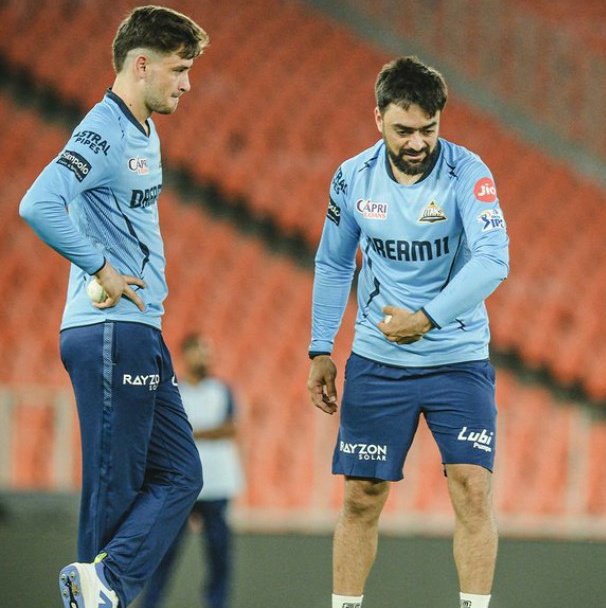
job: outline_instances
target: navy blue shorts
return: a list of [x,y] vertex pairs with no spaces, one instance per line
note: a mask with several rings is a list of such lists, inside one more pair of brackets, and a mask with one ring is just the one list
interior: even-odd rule
[[495,370],[488,360],[466,362],[430,367],[395,367],[367,359],[352,353],[347,362],[338,436],[333,458],[333,473],[350,476],[395,481],[402,479],[405,459],[413,440],[422,413],[439,448],[443,464],[475,464],[493,470],[496,437]]

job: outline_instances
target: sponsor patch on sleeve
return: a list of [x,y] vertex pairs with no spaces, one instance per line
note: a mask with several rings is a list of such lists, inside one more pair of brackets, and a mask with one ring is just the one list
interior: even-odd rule
[[482,232],[486,232],[496,230],[504,230],[506,226],[504,218],[500,209],[496,208],[487,210],[480,214],[477,218],[482,227]]
[[110,144],[97,133],[89,130],[77,131],[73,136],[75,143],[89,147],[96,155],[101,151],[106,157],[111,147]]
[[327,218],[333,222],[338,226],[340,223],[341,208],[330,198],[328,208],[327,214]]
[[56,162],[73,172],[79,182],[83,181],[90,171],[91,167],[90,163],[82,156],[76,152],[68,150],[64,150]]
[[336,194],[342,193],[347,194],[348,185],[344,177],[342,168],[339,169],[333,178],[332,182],[332,186]]
[[477,200],[486,203],[491,203],[495,201],[497,197],[496,187],[493,180],[488,177],[484,177],[477,181],[474,187],[474,194]]

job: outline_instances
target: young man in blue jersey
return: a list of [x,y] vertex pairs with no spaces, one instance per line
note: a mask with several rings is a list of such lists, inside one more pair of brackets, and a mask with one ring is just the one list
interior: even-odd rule
[[[61,326],[61,356],[74,388],[80,424],[83,459],[83,477],[78,542],[78,561],[63,568],[58,579],[65,608],[128,607],[156,568],[187,517],[203,483],[200,462],[178,390],[169,353],[162,339],[161,324],[166,287],[163,245],[159,229],[157,201],[162,185],[160,146],[151,113],[170,114],[176,110],[180,96],[190,90],[189,69],[208,43],[208,35],[189,17],[163,7],[147,6],[134,9],[119,26],[112,46],[116,77],[112,87],[77,127],[62,152],[42,171],[21,202],[20,213],[42,239],[71,262],[67,300]],[[103,289],[97,302],[90,302],[86,286],[95,278]]]
[[489,328],[484,300],[508,275],[508,238],[492,175],[480,158],[466,149],[439,137],[440,119],[448,96],[443,76],[414,57],[402,57],[384,66],[377,78],[375,120],[382,138],[372,147],[343,163],[332,180],[326,223],[316,257],[312,316],[311,365],[308,387],[313,404],[330,415],[337,411],[336,368],[330,355],[348,297],[355,266],[356,248],[362,249],[362,266],[358,281],[358,309],[352,353],[346,367],[338,437],[333,459],[333,473],[345,475],[344,505],[334,535],[332,608],[360,608],[364,587],[377,551],[379,517],[389,491],[389,483],[402,479],[405,459],[422,413],[439,447],[455,516],[454,555],[460,586],[460,607],[488,608],[497,553],[497,533],[491,498],[491,475],[494,459],[496,420],[493,368],[488,359]]

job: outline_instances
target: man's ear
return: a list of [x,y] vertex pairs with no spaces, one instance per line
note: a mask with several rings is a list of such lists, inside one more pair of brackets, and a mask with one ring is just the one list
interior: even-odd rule
[[144,78],[146,74],[149,64],[149,57],[143,54],[139,54],[134,57],[133,64],[133,69],[136,76],[140,78]]
[[378,107],[375,107],[374,114],[376,125],[378,129],[378,130],[381,134],[383,131],[383,118],[381,113]]

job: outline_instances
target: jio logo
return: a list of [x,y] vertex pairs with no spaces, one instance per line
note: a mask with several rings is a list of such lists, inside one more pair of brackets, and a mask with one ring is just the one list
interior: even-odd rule
[[495,184],[491,178],[486,177],[477,181],[474,187],[474,194],[477,199],[482,202],[489,203],[496,201],[497,196]]

